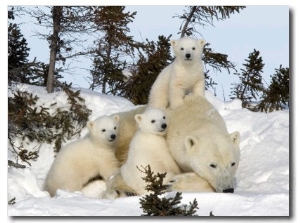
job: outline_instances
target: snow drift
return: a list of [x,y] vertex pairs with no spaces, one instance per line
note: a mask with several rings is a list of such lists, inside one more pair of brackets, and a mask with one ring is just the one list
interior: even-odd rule
[[[209,216],[210,211],[216,216],[289,216],[290,211],[289,206],[289,110],[277,111],[269,113],[252,112],[246,109],[241,108],[241,102],[237,100],[224,102],[213,96],[210,92],[206,90],[206,97],[216,108],[225,120],[229,132],[237,131],[241,132],[241,155],[240,164],[236,176],[235,194],[209,193],[183,193],[182,203],[187,204],[196,198],[198,203],[198,210],[196,214],[200,216]],[[39,158],[28,167],[24,169],[8,168],[7,200],[15,199],[15,204],[7,206],[8,216],[139,216],[143,214],[139,202],[140,196],[121,198],[111,200],[99,199],[87,197],[80,192],[71,193],[60,189],[56,197],[50,198],[49,194],[41,189],[47,173],[54,159],[53,145],[42,144],[39,151]],[[85,89],[81,89],[81,95],[85,100],[87,107],[93,111],[90,117],[91,121],[101,115],[110,114],[135,108],[131,102],[124,98],[105,95]],[[16,87],[31,92],[39,97],[39,103],[45,105],[55,102],[63,106],[67,104],[66,97],[62,91],[49,94],[43,88],[24,84]],[[8,149],[8,159],[15,161],[10,151]],[[83,136],[86,129],[82,129]],[[28,148],[33,148],[29,143]]]

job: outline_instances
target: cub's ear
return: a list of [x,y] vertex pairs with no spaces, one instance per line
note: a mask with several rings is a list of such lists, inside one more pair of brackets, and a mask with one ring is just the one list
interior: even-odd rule
[[206,40],[202,39],[198,41],[200,42],[199,43],[201,47],[204,47],[205,43],[206,45]]
[[137,123],[141,123],[140,122],[142,119],[142,114],[137,114],[134,116]]
[[87,126],[90,132],[93,128],[93,123],[94,125],[93,121],[88,121],[87,124]]
[[119,116],[118,115],[114,115],[113,118],[114,120],[119,121]]
[[176,41],[178,40],[171,40],[170,43],[173,48],[176,44],[178,42]]
[[192,149],[197,143],[198,141],[195,137],[191,136],[186,136],[185,139],[184,143],[185,147],[186,150],[188,151]]
[[240,141],[240,133],[237,131],[234,132],[229,135],[230,141],[232,141],[234,144],[239,145]]

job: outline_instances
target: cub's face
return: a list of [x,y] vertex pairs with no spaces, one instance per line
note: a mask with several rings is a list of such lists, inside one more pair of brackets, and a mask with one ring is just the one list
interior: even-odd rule
[[185,154],[189,157],[190,163],[190,168],[199,175],[208,181],[217,192],[234,193],[234,176],[238,167],[239,163],[240,154],[239,147],[239,140],[240,136],[238,132],[234,132],[226,137],[223,135],[214,134],[213,136],[202,135],[204,136],[197,138],[191,136],[187,136],[185,140]]
[[112,117],[103,116],[98,118],[94,121],[91,121],[87,123],[90,133],[93,137],[102,142],[113,142],[117,139],[119,123],[119,117],[120,116],[116,115]]
[[168,126],[167,121],[166,115],[164,111],[160,109],[152,108],[148,108],[143,114],[139,114],[135,115],[135,119],[139,126],[139,129],[144,132],[156,135],[165,135]]
[[205,40],[197,40],[193,38],[189,37],[184,37],[178,40],[172,40],[171,43],[172,48],[174,53],[176,57],[177,58],[182,61],[188,61],[186,62],[198,60],[197,61],[201,60],[202,55],[203,51],[203,48],[205,44]]

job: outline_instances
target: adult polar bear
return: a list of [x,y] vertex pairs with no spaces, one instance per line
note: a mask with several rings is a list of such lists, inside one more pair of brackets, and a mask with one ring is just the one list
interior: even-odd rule
[[[166,137],[168,146],[171,153],[176,162],[185,173],[177,175],[170,181],[170,185],[173,190],[184,191],[205,191],[230,192],[234,192],[234,176],[239,163],[239,140],[240,136],[238,132],[228,133],[225,122],[219,113],[208,100],[203,97],[192,94],[186,96],[182,105],[174,109],[167,109],[166,112],[170,122],[168,132]],[[133,126],[135,122],[134,115],[139,113],[147,107],[141,107],[127,112],[119,113],[121,123],[124,126],[128,125]],[[129,144],[120,143],[117,147],[117,152],[122,159],[121,163],[126,160]],[[122,133],[119,138],[129,138],[133,136],[136,130],[136,126]],[[113,187],[122,191],[122,187],[116,183],[112,183]],[[116,178],[120,183],[120,179]]]
[[185,95],[191,92],[197,95],[204,96],[205,88],[205,83],[204,70],[202,60],[202,56],[203,48],[205,44],[205,40],[197,40],[191,37],[184,37],[178,40],[172,40],[171,45],[174,53],[176,57],[174,61],[169,65],[163,69],[152,86],[149,96],[149,105],[153,107],[160,108],[167,108],[169,105],[171,108],[175,108],[183,103],[183,99]]
[[177,175],[171,183],[174,190],[198,190],[194,187],[192,182],[197,182],[202,183],[202,178],[207,180],[216,192],[234,192],[234,176],[239,164],[240,154],[239,146],[240,136],[239,132],[228,133],[226,125],[223,119],[216,109],[204,98],[199,96],[187,95],[183,105],[169,111],[168,115],[170,116],[169,130],[167,134],[167,142],[172,156],[184,172],[191,172],[187,174]]

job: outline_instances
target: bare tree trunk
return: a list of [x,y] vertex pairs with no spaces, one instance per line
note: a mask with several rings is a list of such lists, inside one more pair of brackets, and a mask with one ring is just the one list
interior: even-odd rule
[[[107,88],[106,90],[107,85],[107,81],[108,81],[107,75],[111,75],[111,73],[107,73],[103,75],[102,82],[102,93],[105,94],[107,93]],[[107,60],[108,60],[107,62],[108,64],[111,56],[112,47],[111,43],[108,42],[107,56]],[[112,38],[110,34],[108,35],[110,36],[109,39],[111,39]]]
[[53,34],[51,35],[50,52],[49,70],[48,73],[47,84],[46,88],[48,93],[53,93],[54,91],[54,76],[55,68],[56,56],[59,43],[59,35],[61,28],[60,23],[62,15],[62,11],[63,7],[61,6],[53,6],[52,10],[53,26]]
[[193,6],[191,9],[191,10],[187,19],[186,20],[186,21],[182,29],[181,34],[181,38],[185,36],[188,25],[190,23],[193,16],[197,8],[197,6]]

